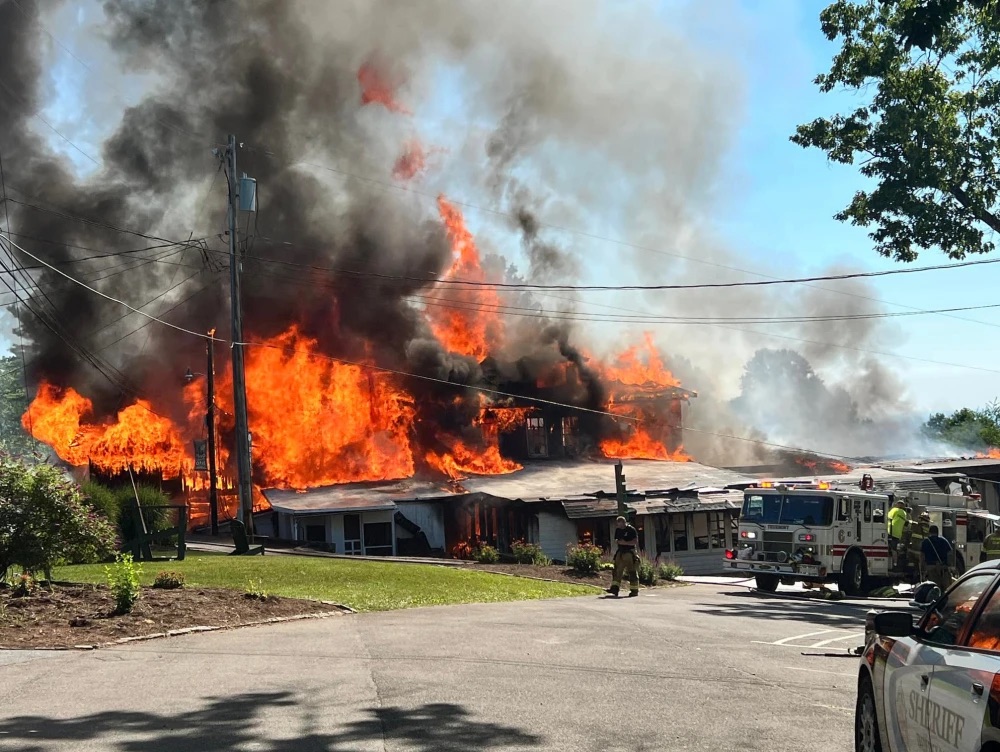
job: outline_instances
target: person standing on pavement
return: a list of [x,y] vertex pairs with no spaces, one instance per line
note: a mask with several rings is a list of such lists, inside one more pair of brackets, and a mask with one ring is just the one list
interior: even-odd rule
[[921,543],[921,557],[927,578],[939,586],[943,592],[951,583],[952,577],[948,561],[953,550],[949,541],[939,535],[939,528],[935,525],[930,525],[928,534]]
[[630,588],[629,597],[638,596],[639,588],[638,570],[639,564],[637,549],[638,535],[636,528],[627,522],[626,517],[620,516],[616,520],[616,528],[615,535],[616,551],[614,557],[613,582],[608,592],[617,597],[619,593],[623,574],[628,576]]

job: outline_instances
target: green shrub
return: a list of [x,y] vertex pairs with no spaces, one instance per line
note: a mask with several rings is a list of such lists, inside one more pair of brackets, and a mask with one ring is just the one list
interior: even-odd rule
[[644,555],[639,555],[638,576],[640,583],[646,586],[652,586],[656,584],[658,577],[658,573],[656,565]]
[[500,559],[500,555],[497,549],[488,544],[482,543],[474,550],[473,557],[478,563],[491,564],[497,563]]
[[136,496],[142,509],[142,515],[148,530],[153,531],[172,526],[171,510],[151,507],[161,507],[170,503],[169,497],[158,488],[146,485],[138,485],[134,491],[131,484],[112,489],[93,481],[89,481],[81,486],[85,502],[113,524],[121,541],[128,541],[134,538],[141,527],[135,508]]
[[114,549],[115,535],[111,524],[85,502],[80,487],[61,470],[46,463],[27,464],[6,454],[0,454],[0,578],[4,578],[11,567],[16,566],[29,573],[43,572],[47,579],[51,579],[51,569],[58,564],[92,563],[108,558]]
[[172,571],[160,571],[155,578],[152,587],[160,589],[175,589],[183,587],[185,583],[184,573]]
[[171,526],[170,509],[152,509],[148,507],[160,507],[169,504],[169,497],[156,487],[140,485],[134,490],[128,485],[115,490],[114,494],[118,505],[119,515],[117,519],[119,535],[123,541],[128,541],[136,536],[141,527],[135,507],[135,502],[137,495],[144,520],[149,531],[164,529]]
[[13,597],[27,597],[35,593],[38,587],[36,580],[29,573],[22,573],[15,579],[12,590]]
[[601,565],[602,549],[597,546],[589,544],[568,545],[567,558],[567,563],[577,574],[593,574],[597,572]]
[[140,590],[139,577],[141,573],[141,565],[135,563],[130,553],[116,554],[114,565],[105,567],[107,582],[115,601],[115,614],[120,615],[130,612],[140,596]]
[[120,507],[114,492],[110,489],[94,481],[88,481],[80,485],[84,502],[98,512],[102,514],[112,523],[117,526],[119,517]]
[[666,581],[674,581],[683,575],[683,568],[674,562],[670,561],[671,562],[663,562],[659,564],[657,571],[659,578]]
[[517,563],[524,564],[531,564],[545,566],[551,564],[551,560],[546,556],[538,544],[528,543],[519,540],[513,542],[511,547],[512,553]]
[[268,592],[263,587],[262,580],[250,578],[246,583],[244,595],[247,598],[259,600],[267,600],[269,596]]

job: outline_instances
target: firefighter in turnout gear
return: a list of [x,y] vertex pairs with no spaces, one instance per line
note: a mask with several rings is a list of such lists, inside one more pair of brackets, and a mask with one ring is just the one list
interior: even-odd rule
[[982,549],[981,561],[1000,559],[1000,531],[994,531],[987,536],[983,542]]
[[616,528],[615,535],[616,551],[614,557],[613,582],[608,592],[617,597],[619,593],[621,582],[624,575],[628,576],[630,589],[629,597],[636,597],[639,592],[639,581],[638,576],[639,560],[637,551],[638,535],[636,528],[627,522],[623,515],[616,518]]
[[939,531],[936,525],[930,525],[928,534],[921,543],[921,554],[923,569],[926,574],[926,578],[934,582],[944,591],[952,583],[952,573],[950,564],[953,559],[953,548],[949,541],[939,535]]

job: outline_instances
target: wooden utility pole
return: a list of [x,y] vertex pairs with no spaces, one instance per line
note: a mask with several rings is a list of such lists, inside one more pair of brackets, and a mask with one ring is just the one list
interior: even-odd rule
[[237,177],[237,143],[235,135],[230,135],[226,155],[229,190],[229,238],[230,256],[232,357],[237,463],[237,477],[239,504],[238,518],[246,527],[248,535],[253,535],[252,507],[253,503],[250,450],[250,441],[247,411],[241,296],[241,261],[238,248],[237,234],[240,182]]

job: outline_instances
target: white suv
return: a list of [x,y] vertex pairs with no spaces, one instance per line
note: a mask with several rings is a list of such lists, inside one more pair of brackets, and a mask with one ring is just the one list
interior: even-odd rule
[[860,752],[896,752],[923,750],[963,752],[1000,752],[1000,561],[988,561],[968,571],[943,594],[929,582],[918,587],[911,606],[924,611],[896,610],[869,613],[866,626],[866,644],[860,665],[855,726],[855,749]]

